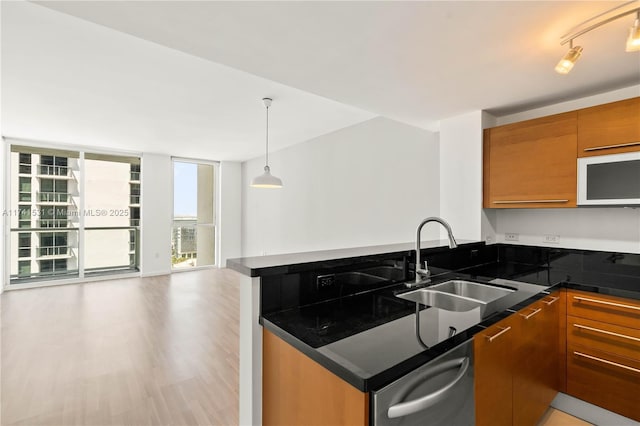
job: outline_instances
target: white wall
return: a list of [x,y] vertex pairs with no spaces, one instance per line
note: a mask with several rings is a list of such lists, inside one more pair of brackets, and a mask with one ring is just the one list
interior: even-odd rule
[[[497,212],[497,230],[498,238],[504,242],[504,233],[518,233],[519,240],[516,244],[571,248],[640,253],[640,209],[622,208],[578,208],[576,209],[527,209],[501,210]],[[544,243],[545,234],[560,236],[560,244],[554,244]]]
[[[272,173],[283,180],[284,188],[277,190],[249,188],[250,179],[262,173],[264,158],[251,160],[242,164],[243,211],[242,216],[242,256],[298,252],[414,241],[415,226],[425,217],[439,214],[439,154],[437,134],[379,117],[311,140],[269,155]],[[423,233],[423,240],[439,238],[439,230],[435,227],[426,227]]]
[[457,239],[479,240],[481,236],[482,165],[482,111],[474,111],[466,114],[443,120],[440,123],[440,216],[450,224]]
[[[495,238],[495,221],[493,212],[483,212],[482,206],[483,146],[483,128],[494,124],[493,117],[481,111],[474,111],[469,113],[440,121],[440,216],[451,224],[454,235],[457,239],[478,240],[486,240],[490,242]],[[446,235],[443,230],[440,235]]]
[[141,224],[142,228],[141,237],[142,242],[141,271],[143,276],[167,274],[171,272],[171,245],[170,241],[173,206],[173,199],[171,190],[173,183],[173,172],[171,156],[166,155],[145,153],[142,157],[141,172]]
[[[617,207],[599,208],[582,208],[571,209],[521,209],[498,210],[496,214],[497,231],[496,238],[498,242],[505,242],[504,233],[519,233],[519,241],[508,243],[533,245],[544,245],[544,234],[560,235],[560,243],[547,245],[557,247],[640,253],[640,209],[634,209]],[[633,97],[640,96],[640,86],[630,87],[516,114],[497,118],[497,124],[500,125],[583,108]]]
[[240,162],[221,162],[219,170],[218,188],[219,198],[219,211],[217,227],[218,231],[219,244],[217,264],[221,267],[225,267],[227,259],[240,257],[242,256],[241,243],[241,237],[242,215],[241,207],[242,199],[242,166]]

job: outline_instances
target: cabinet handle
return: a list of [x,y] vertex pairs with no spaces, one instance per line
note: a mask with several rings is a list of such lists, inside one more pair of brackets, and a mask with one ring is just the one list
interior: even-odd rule
[[538,309],[530,308],[533,309],[533,312],[527,315],[521,314],[520,314],[523,318],[528,320],[529,319],[541,311],[541,308],[536,308]]
[[575,300],[582,301],[590,302],[607,305],[610,306],[618,307],[640,311],[640,307],[636,306],[618,303],[601,300],[588,298],[579,296],[573,296]]
[[511,329],[510,325],[509,327],[504,328],[500,327],[497,327],[502,330],[496,334],[492,336],[485,335],[489,342],[491,342],[495,339],[501,335],[505,333]]
[[640,338],[635,337],[608,331],[590,327],[578,324],[573,324],[575,328],[587,330],[595,332],[613,336],[631,340],[634,341],[640,342]]
[[622,364],[621,364],[603,359],[589,355],[574,351],[574,355],[586,358],[606,364],[624,369],[638,373],[640,373],[640,369],[639,369]]
[[548,306],[552,305],[554,303],[558,300],[559,300],[559,297],[550,296],[552,300],[543,300],[543,304],[544,303]]
[[636,146],[640,145],[640,141],[636,141],[638,142],[632,142],[628,143],[611,145],[585,148],[582,150],[586,152],[601,150],[617,148],[623,147]]
[[569,201],[568,199],[548,199],[546,200],[503,200],[493,201],[493,204],[511,204],[532,203],[565,203]]

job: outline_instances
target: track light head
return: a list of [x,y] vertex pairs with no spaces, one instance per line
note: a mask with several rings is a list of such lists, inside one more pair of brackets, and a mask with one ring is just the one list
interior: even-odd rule
[[573,46],[573,42],[571,42],[570,49],[558,63],[555,68],[555,71],[560,74],[568,74],[582,54],[583,48],[580,46]]
[[635,20],[634,25],[630,28],[629,35],[626,42],[626,46],[625,50],[628,52],[640,51],[640,11],[639,11]]

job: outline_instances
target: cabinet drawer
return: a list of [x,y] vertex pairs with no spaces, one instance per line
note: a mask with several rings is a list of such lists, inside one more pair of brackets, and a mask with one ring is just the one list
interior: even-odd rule
[[640,301],[579,291],[571,290],[568,292],[567,307],[567,315],[623,326],[631,328],[640,329]]
[[623,357],[616,356],[592,349],[574,345],[568,345],[567,372],[567,392],[571,395],[640,422],[640,361],[631,360]]
[[570,316],[568,316],[568,322],[567,337],[569,344],[573,344],[635,360],[640,361],[640,329],[636,329]]

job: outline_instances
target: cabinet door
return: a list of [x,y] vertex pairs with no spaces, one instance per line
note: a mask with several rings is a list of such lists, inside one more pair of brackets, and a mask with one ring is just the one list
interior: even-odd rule
[[514,338],[514,348],[513,355],[515,362],[513,380],[513,425],[535,426],[548,407],[557,392],[558,338],[557,297],[549,297],[535,303],[520,311],[514,315],[518,328],[521,332]]
[[640,151],[640,96],[622,101],[606,104],[584,109],[578,111],[578,157],[584,157],[627,152]]
[[494,426],[511,425],[513,409],[512,403],[513,383],[512,385],[513,364],[512,347],[514,338],[518,332],[515,328],[514,316],[510,316],[474,336],[476,421],[476,426]]
[[484,208],[538,208],[575,207],[577,190],[577,115],[575,111],[493,128],[485,130],[484,151]]
[[309,426],[342,425],[365,426],[369,424],[369,411],[368,394],[359,391],[272,333],[263,329],[263,425],[305,425]]

